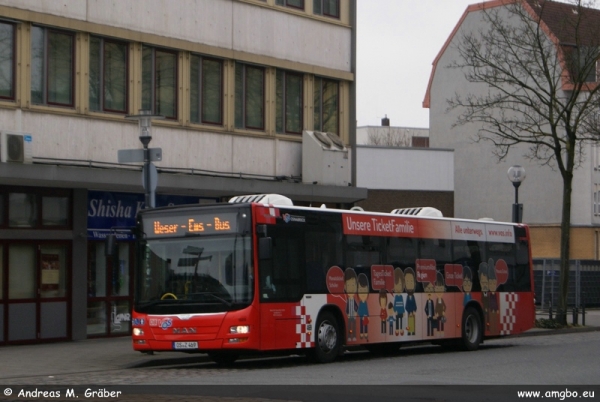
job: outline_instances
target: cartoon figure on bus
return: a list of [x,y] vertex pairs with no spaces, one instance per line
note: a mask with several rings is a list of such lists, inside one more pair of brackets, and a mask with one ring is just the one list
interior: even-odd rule
[[358,296],[359,300],[358,309],[358,314],[360,321],[360,338],[368,341],[368,334],[369,314],[367,302],[369,294],[369,282],[367,276],[362,272],[358,277]]
[[386,333],[387,319],[387,292],[385,289],[381,289],[379,293],[380,316],[381,322],[381,333],[384,334]]
[[462,289],[464,294],[463,297],[463,306],[467,306],[468,302],[472,300],[471,292],[472,290],[472,274],[471,270],[468,266],[464,266],[463,269],[463,276]]
[[400,267],[394,270],[394,298],[393,309],[395,313],[395,336],[404,335],[403,317],[405,312],[404,300],[402,294],[404,291],[404,274]]
[[407,313],[407,335],[415,335],[416,323],[416,315],[417,307],[416,300],[414,295],[416,287],[416,282],[415,273],[412,268],[407,268],[404,273],[406,291],[407,293],[405,309]]
[[499,313],[499,296],[497,292],[497,279],[496,275],[495,266],[491,258],[488,264],[488,277],[489,299],[489,321],[490,327],[489,327],[491,335],[498,335],[499,333],[500,318]]
[[388,316],[389,330],[389,334],[390,336],[394,334],[394,322],[396,321],[394,311],[394,304],[391,302],[389,302],[387,308],[388,306]]
[[425,285],[424,290],[427,294],[427,299],[425,305],[424,311],[426,316],[427,324],[427,336],[434,336],[433,332],[435,320],[435,306],[434,302],[431,297],[433,292],[435,291],[433,283],[429,282]]
[[488,326],[489,321],[490,305],[489,285],[488,278],[488,263],[482,262],[479,266],[479,271],[478,275],[482,294],[482,305],[484,316],[484,327],[487,331],[489,327]]
[[358,288],[358,284],[356,272],[351,268],[347,268],[344,273],[344,290],[347,296],[346,305],[346,314],[348,319],[347,332],[347,341],[356,341],[356,320],[358,309],[358,304],[356,299]]
[[447,317],[446,316],[446,305],[443,296],[445,289],[444,278],[441,272],[437,272],[435,286],[434,284],[434,289],[436,297],[435,306],[435,316],[437,332],[437,336],[444,337],[444,328]]

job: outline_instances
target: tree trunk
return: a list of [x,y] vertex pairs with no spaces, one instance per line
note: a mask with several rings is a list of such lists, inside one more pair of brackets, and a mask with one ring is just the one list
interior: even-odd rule
[[556,315],[558,323],[565,325],[567,324],[567,300],[569,284],[570,243],[571,200],[573,172],[572,168],[563,173],[563,194],[562,215],[560,245],[560,268],[559,291],[559,299],[557,315]]

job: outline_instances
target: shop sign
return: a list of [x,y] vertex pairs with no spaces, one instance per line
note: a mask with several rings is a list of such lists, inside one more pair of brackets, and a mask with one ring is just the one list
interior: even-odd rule
[[[117,235],[118,240],[133,240],[133,235],[129,229],[135,226],[135,218],[138,212],[145,207],[145,194],[92,191],[88,191],[88,212],[87,216],[88,238],[91,239],[103,240],[111,232]],[[196,204],[206,202],[213,202],[216,200],[199,197],[181,196],[156,195],[156,207],[190,204]]]

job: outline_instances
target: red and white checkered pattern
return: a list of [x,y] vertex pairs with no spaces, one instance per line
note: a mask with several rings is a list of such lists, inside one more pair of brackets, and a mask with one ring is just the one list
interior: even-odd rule
[[296,342],[296,348],[310,348],[314,346],[314,342],[311,342],[312,335],[308,334],[313,331],[312,330],[314,323],[310,322],[310,315],[308,315],[306,310],[306,306],[302,305],[296,306],[296,315],[300,317],[300,323],[296,325],[296,332],[299,336],[299,341]]
[[500,302],[500,335],[507,335],[513,333],[516,322],[516,311],[517,303],[519,298],[517,293],[511,293],[503,293]]

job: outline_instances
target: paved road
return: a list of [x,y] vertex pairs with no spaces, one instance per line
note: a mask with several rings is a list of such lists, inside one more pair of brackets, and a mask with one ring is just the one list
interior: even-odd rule
[[[231,384],[232,379],[237,384],[254,384],[258,375],[266,376],[262,368],[276,368],[269,371],[270,378],[265,382],[271,384],[302,384],[307,382],[325,384],[355,384],[356,380],[344,375],[343,371],[332,378],[328,365],[310,366],[310,371],[322,373],[310,378],[288,378],[295,366],[307,364],[301,358],[287,358],[273,363],[263,359],[258,362],[237,364],[231,369],[222,369],[210,362],[205,355],[186,355],[171,353],[164,353],[148,356],[132,350],[130,337],[106,339],[95,339],[73,342],[19,346],[8,346],[0,348],[0,391],[9,386],[61,386],[63,397],[67,386],[95,384],[90,390],[98,390],[110,386],[119,386],[128,391],[126,399],[121,396],[114,398],[101,397],[83,398],[88,401],[102,400],[127,401],[221,401],[218,397],[200,397],[193,395],[173,397],[167,394],[180,393],[186,388],[173,388],[173,384]],[[589,335],[589,331],[600,331],[600,310],[590,312],[586,320],[588,327],[564,330],[532,330],[523,336],[542,336],[542,338],[526,340],[538,344],[558,342],[560,338],[571,336],[579,337],[598,336],[598,332]],[[13,396],[7,397],[0,394],[0,401],[74,400],[57,398],[47,399],[17,397]],[[250,398],[246,389],[243,396],[227,401],[245,401],[266,400],[263,398]],[[408,375],[403,382],[394,381],[390,383],[414,384],[419,378]],[[422,347],[417,353],[420,358],[429,359],[427,350]],[[364,358],[357,354],[346,359],[349,363]],[[145,388],[123,388],[132,384],[143,384]],[[432,384],[454,383],[450,377],[447,383],[441,378]],[[170,384],[168,388],[154,388],[156,384]],[[198,394],[198,390],[188,387],[186,392]],[[495,342],[510,342],[510,338],[506,338]],[[390,364],[383,359],[377,364]],[[77,389],[82,397],[85,389]],[[276,400],[276,395],[269,400]]]

